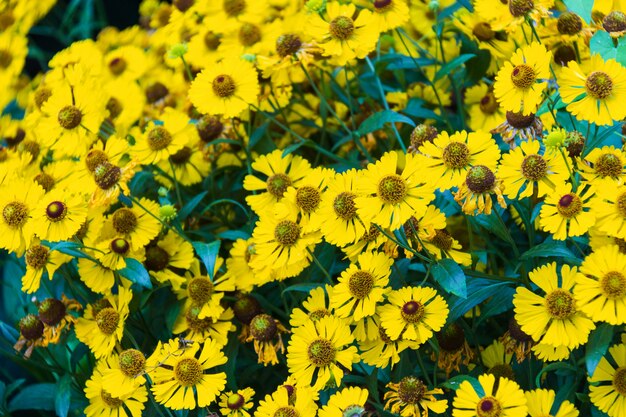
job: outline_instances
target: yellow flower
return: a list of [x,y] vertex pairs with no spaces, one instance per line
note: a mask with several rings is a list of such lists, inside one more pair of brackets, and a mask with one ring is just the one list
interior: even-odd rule
[[194,253],[192,245],[181,237],[173,230],[169,230],[167,234],[157,241],[151,242],[146,248],[144,265],[152,277],[161,283],[170,282],[174,290],[178,290],[184,281],[182,274],[181,270],[186,270],[191,266],[194,259]]
[[517,383],[506,378],[499,378],[497,388],[495,385],[495,376],[491,374],[483,374],[478,377],[478,384],[475,386],[468,381],[463,381],[457,389],[453,404],[453,417],[484,417],[491,416],[526,417],[527,413],[527,401],[525,397],[524,392]]
[[556,397],[555,391],[544,389],[536,389],[531,391],[527,391],[525,394],[527,401],[529,417],[544,417],[550,415],[561,417],[578,417],[579,413],[573,404],[564,399],[558,407],[554,408],[555,397]]
[[148,60],[143,49],[133,45],[124,45],[107,53],[104,57],[105,74],[115,80],[123,80],[128,82],[138,80],[148,69]]
[[614,189],[616,185],[623,183],[626,179],[626,156],[623,151],[612,146],[603,146],[605,147],[592,149],[579,166],[581,175],[586,181],[595,186],[605,185]]
[[194,79],[189,89],[189,99],[199,112],[206,114],[221,114],[227,118],[236,117],[251,104],[256,102],[259,91],[258,75],[256,70],[250,62],[235,58],[228,58],[206,68]]
[[21,256],[25,250],[26,244],[30,242],[36,231],[36,223],[34,219],[37,204],[44,195],[44,189],[33,181],[20,179],[6,183],[0,190],[0,209],[3,213],[0,217],[0,248],[4,248],[11,252],[16,252],[18,256]]
[[602,357],[589,381],[590,399],[593,404],[611,417],[617,417],[621,416],[626,405],[626,344],[613,345],[609,350],[608,355]]
[[484,83],[480,83],[467,89],[465,93],[464,102],[467,107],[469,118],[468,126],[475,131],[489,131],[497,127],[505,117],[505,113],[498,103],[492,89]]
[[408,417],[427,417],[431,411],[437,414],[442,414],[448,409],[448,400],[439,400],[434,396],[443,394],[443,390],[439,388],[431,390],[419,379],[413,376],[408,376],[396,383],[390,383],[386,386],[389,390],[384,394],[385,404],[385,410],[389,410],[393,413]]
[[250,417],[250,413],[249,411],[254,405],[252,398],[256,392],[251,388],[245,388],[236,391],[236,392],[231,391],[223,393],[220,397],[219,405],[222,416],[227,417]]
[[118,354],[111,355],[108,359],[108,367],[102,370],[102,384],[107,393],[112,397],[117,398],[128,396],[144,385],[146,381],[145,374],[146,359],[144,355],[141,351],[134,349],[127,349]]
[[87,218],[88,207],[84,197],[79,194],[72,195],[67,192],[60,190],[54,190],[47,193],[38,203],[33,216],[33,221],[38,229],[36,233],[41,239],[53,242],[69,239],[78,231]]
[[540,225],[543,230],[553,234],[553,238],[557,240],[564,240],[570,236],[579,236],[584,234],[595,223],[595,215],[591,209],[591,204],[595,192],[593,188],[588,186],[579,188],[577,192],[572,191],[571,183],[567,183],[557,187],[553,193],[547,196],[540,213]]
[[334,417],[346,415],[350,416],[357,415],[362,415],[365,411],[365,407],[369,394],[368,390],[358,387],[347,387],[330,396],[326,405],[319,410],[318,415],[320,417]]
[[294,328],[301,326],[306,322],[319,320],[323,317],[330,316],[333,311],[328,300],[332,295],[333,287],[326,285],[326,287],[318,287],[311,290],[307,299],[302,302],[301,308],[295,308],[291,311],[290,320],[290,325]]
[[137,143],[133,148],[132,152],[142,164],[154,164],[166,159],[171,158],[192,141],[196,132],[193,125],[189,123],[189,118],[183,113],[171,108],[166,108],[161,117],[163,123],[158,125],[153,122],[149,123],[144,133],[137,139]]
[[471,167],[467,172],[466,181],[462,183],[457,192],[454,193],[454,198],[461,206],[464,213],[470,215],[474,215],[484,213],[488,215],[491,214],[493,202],[492,197],[494,193],[498,203],[502,208],[506,208],[506,203],[502,194],[502,180],[496,177],[493,171],[484,165],[477,165]]
[[25,36],[19,35],[12,31],[8,30],[3,30],[0,34],[0,68],[2,68],[2,74],[0,75],[0,79],[18,76],[22,70],[28,52],[27,39]]
[[494,94],[504,110],[516,112],[521,111],[524,116],[535,112],[542,101],[543,92],[547,85],[547,81],[550,77],[549,65],[551,60],[551,52],[547,51],[541,43],[533,43],[518,50],[511,58],[510,62],[506,62],[498,73],[494,86]]
[[198,305],[185,303],[181,308],[172,329],[172,333],[178,335],[184,334],[185,339],[201,343],[208,338],[214,340],[221,345],[226,345],[229,332],[235,331],[236,328],[233,322],[234,316],[232,309],[229,308],[223,309],[221,315],[215,320],[209,317],[199,319],[199,314],[203,307],[202,305]]
[[420,344],[415,341],[411,341],[400,338],[396,340],[392,340],[387,334],[384,329],[380,324],[380,319],[375,316],[374,323],[376,325],[378,334],[365,340],[359,341],[359,345],[360,355],[364,363],[380,368],[385,368],[391,364],[392,367],[400,361],[400,353],[408,348],[413,349],[418,349]]
[[198,407],[206,407],[213,403],[226,384],[226,374],[222,372],[215,372],[213,368],[224,364],[228,361],[221,349],[221,345],[210,339],[206,339],[203,343],[195,342],[181,349],[178,340],[173,339],[158,348],[152,356],[147,361],[146,368],[152,381],[152,386],[151,390],[157,402],[171,409],[177,410],[186,409],[194,409]]
[[409,8],[405,0],[379,0],[373,2],[372,25],[378,28],[378,32],[385,32],[402,26],[409,20]]
[[315,417],[318,408],[315,401],[317,398],[317,392],[305,387],[305,384],[300,384],[296,387],[289,385],[290,390],[284,385],[278,387],[274,393],[266,395],[264,399],[259,402],[259,406],[255,412],[255,417],[295,416],[304,417]]
[[302,383],[311,385],[316,391],[328,386],[340,386],[345,372],[339,366],[352,370],[352,364],[360,360],[355,346],[349,346],[354,340],[347,325],[338,318],[331,316],[326,316],[314,322],[310,321],[295,329],[290,341],[287,356],[287,364],[292,375]]
[[567,105],[567,110],[578,119],[592,122],[601,125],[608,125],[613,124],[614,120],[620,120],[626,116],[626,107],[622,105],[626,97],[626,69],[613,59],[605,61],[598,55],[593,55],[586,69],[582,69],[575,60],[569,61],[568,66],[562,69],[559,80],[559,90],[562,99]]
[[42,276],[46,272],[50,281],[54,275],[58,268],[72,259],[72,257],[55,250],[50,250],[48,247],[41,245],[39,239],[34,239],[25,253],[26,272],[22,279],[22,291],[31,294],[39,289]]
[[138,199],[140,205],[134,204],[130,207],[120,207],[108,216],[103,226],[103,235],[107,235],[114,234],[127,240],[129,240],[134,247],[141,247],[147,245],[150,241],[156,237],[161,230],[162,225],[157,218],[152,216],[159,211],[159,204],[144,197]]

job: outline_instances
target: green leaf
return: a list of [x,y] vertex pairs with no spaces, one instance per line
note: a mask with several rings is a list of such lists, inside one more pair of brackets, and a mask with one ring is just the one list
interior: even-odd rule
[[27,386],[19,392],[16,395],[8,404],[8,410],[11,412],[23,410],[45,410],[50,411],[55,410],[55,384],[51,383],[40,383]]
[[594,0],[564,0],[565,5],[567,6],[568,10],[580,16],[587,24],[591,24],[592,11]]
[[283,158],[301,147],[305,145],[306,141],[296,141],[296,142],[286,147],[283,151],[282,156]]
[[458,375],[449,379],[445,382],[441,384],[442,386],[450,389],[457,390],[463,382],[468,381],[472,386],[477,394],[482,398],[485,394],[483,387],[477,379],[468,375]]
[[383,110],[372,115],[362,122],[356,133],[360,136],[363,136],[369,133],[382,129],[386,123],[394,123],[398,122],[408,124],[415,127],[413,120],[406,116],[391,110]]
[[204,197],[208,194],[208,191],[203,191],[191,199],[180,211],[177,217],[182,220],[186,219],[191,213],[200,203]]
[[448,292],[463,298],[467,298],[467,293],[466,278],[464,273],[460,266],[452,259],[446,258],[431,267],[431,271],[436,281]]
[[607,323],[599,325],[590,335],[586,346],[585,363],[587,368],[588,374],[592,376],[598,364],[607,351],[608,348],[612,341],[613,335],[613,326]]
[[79,258],[88,258],[90,257],[79,250],[83,245],[80,243],[69,241],[64,241],[53,244],[48,243],[50,250],[55,250],[64,254]]
[[216,262],[218,255],[221,242],[220,240],[217,240],[208,244],[201,242],[192,242],[193,247],[205,266],[210,279],[212,280],[214,276],[214,271]]
[[563,370],[567,370],[573,372],[571,373],[576,373],[578,370],[578,368],[569,364],[565,362],[555,362],[544,366],[541,370],[537,375],[535,381],[536,386],[541,386],[541,378],[543,374],[550,371]]
[[463,54],[441,66],[441,68],[436,72],[434,79],[434,83],[438,80],[451,73],[467,61],[475,57],[475,54]]
[[472,278],[467,281],[467,298],[453,296],[448,299],[448,303],[450,307],[450,311],[448,321],[453,321],[464,315],[468,311],[488,298],[497,295],[503,288],[511,284],[507,282],[495,282],[490,280],[479,278]]
[[600,54],[604,60],[614,59],[622,65],[626,67],[626,41],[622,36],[618,41],[617,47],[614,46],[612,37],[606,31],[597,31],[595,35],[590,40],[590,48],[591,54]]
[[249,149],[253,149],[260,140],[265,134],[269,126],[270,123],[271,122],[267,121],[254,130],[250,136],[249,143]]
[[71,379],[69,374],[65,374],[58,380],[56,385],[55,404],[55,410],[58,417],[67,417],[70,405],[71,389]]
[[576,255],[568,249],[564,242],[560,241],[547,241],[537,245],[525,252],[520,256],[520,260],[525,260],[532,259],[537,257],[541,257],[545,258],[550,257],[558,257],[569,258],[573,260],[577,259]]
[[295,284],[288,287],[283,290],[281,294],[282,295],[288,292],[301,292],[308,293],[312,290],[316,288],[320,287],[324,285],[323,283],[302,283],[298,284]]
[[126,267],[118,271],[120,275],[139,285],[144,288],[151,289],[152,285],[149,274],[143,264],[137,260],[132,258],[126,258]]

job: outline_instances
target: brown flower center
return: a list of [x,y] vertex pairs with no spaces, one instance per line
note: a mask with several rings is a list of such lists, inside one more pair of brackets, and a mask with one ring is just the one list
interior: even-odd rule
[[85,163],[88,170],[93,173],[98,166],[108,161],[108,157],[106,153],[97,149],[93,149],[88,152],[85,159]]
[[315,365],[319,367],[324,367],[330,365],[335,359],[336,351],[332,344],[329,340],[319,338],[310,343],[307,351],[309,360]]
[[73,129],[80,125],[83,116],[81,110],[74,106],[66,106],[59,110],[58,117],[58,121],[61,126],[65,129]]
[[115,97],[111,97],[108,101],[106,107],[106,108],[109,112],[109,117],[111,120],[115,120],[122,112],[123,110],[123,106],[121,102],[116,98]]
[[492,29],[490,24],[486,22],[479,22],[473,27],[472,34],[480,41],[487,41],[491,40],[495,37],[495,33]]
[[355,31],[354,22],[350,17],[344,16],[339,16],[332,20],[329,26],[329,31],[332,36],[333,37],[342,41],[349,39]]
[[13,58],[12,54],[9,51],[5,50],[0,50],[0,68],[1,68],[5,69],[9,67],[12,62]]
[[287,220],[283,220],[276,225],[274,234],[277,242],[284,246],[293,246],[297,242],[300,237],[300,233],[301,229],[299,225],[293,221]]
[[260,41],[262,37],[261,29],[256,25],[251,23],[243,23],[239,30],[238,37],[240,42],[243,46],[248,47],[252,46]]
[[207,31],[203,39],[205,45],[208,50],[213,51],[217,50],[221,42],[221,40],[220,36],[212,31]]
[[547,295],[545,301],[548,312],[553,318],[563,320],[570,317],[576,313],[575,301],[573,295],[568,291],[560,289],[556,289]]
[[356,215],[356,205],[354,201],[357,195],[349,192],[342,192],[336,196],[333,202],[333,208],[336,214],[340,217],[345,220],[352,220]]
[[603,276],[600,281],[600,286],[605,296],[610,299],[619,299],[623,298],[626,294],[626,278],[621,272],[615,271],[610,271]]
[[237,17],[245,11],[246,7],[246,0],[223,0],[223,8],[226,14],[231,17]]
[[236,86],[235,82],[231,76],[225,74],[221,74],[214,78],[212,83],[212,87],[214,94],[221,98],[226,98],[230,97],[235,94]]
[[116,310],[111,307],[107,307],[99,311],[95,317],[96,323],[101,332],[107,335],[112,335],[116,330],[118,326],[120,319],[120,315]]
[[113,75],[118,76],[122,74],[125,70],[127,67],[127,63],[125,59],[121,57],[116,57],[110,61],[108,65],[109,69]]
[[388,175],[381,179],[378,186],[378,194],[381,199],[387,203],[394,205],[398,204],[403,201],[407,193],[407,185],[404,179],[403,179],[398,175]]
[[203,304],[207,302],[211,297],[214,291],[214,285],[207,277],[201,276],[193,279],[189,282],[188,287],[188,292],[191,299],[195,302],[199,304]]
[[448,144],[444,149],[442,154],[442,158],[444,163],[448,168],[453,169],[460,169],[465,167],[468,165],[470,158],[470,151],[468,147],[465,143],[455,141]]
[[470,168],[468,171],[466,179],[466,183],[469,189],[474,193],[484,193],[492,190],[495,183],[495,176],[493,172],[487,167],[483,165],[478,165]]
[[144,371],[146,361],[144,355],[139,350],[133,349],[127,349],[120,354],[119,359],[119,365],[122,372],[125,375],[132,378],[136,377]]
[[[521,17],[525,15],[529,12],[534,8],[534,0],[509,0],[509,10],[512,16],[517,17]],[[482,415],[478,417],[483,417]]]
[[37,316],[32,314],[29,314],[20,319],[19,324],[20,333],[25,339],[30,340],[35,340],[39,338],[43,335],[44,329],[44,324]]
[[193,152],[191,148],[187,146],[185,146],[175,153],[169,156],[169,159],[173,164],[178,165],[183,165],[189,162]]
[[411,376],[407,376],[400,381],[398,385],[398,396],[403,403],[411,405],[417,405],[423,399],[427,389],[424,383],[420,380],[415,377]]
[[148,144],[151,150],[156,151],[162,150],[166,148],[171,144],[173,140],[172,136],[168,130],[161,126],[157,126],[150,131],[147,136]]
[[477,404],[476,410],[478,417],[500,417],[503,415],[502,411],[502,407],[497,399],[493,397],[489,396],[481,399]]
[[44,246],[40,245],[31,246],[26,252],[25,255],[26,264],[32,268],[38,270],[43,268],[46,264],[49,258],[49,249]]
[[600,71],[593,71],[587,78],[585,83],[585,87],[588,94],[592,97],[596,99],[601,100],[608,98],[612,95],[613,87],[613,82],[611,78],[607,73]]
[[122,175],[121,169],[119,167],[108,162],[106,162],[97,166],[94,172],[94,178],[96,183],[101,189],[106,190],[110,189],[117,184]]
[[119,255],[123,256],[127,254],[130,249],[130,244],[125,239],[121,238],[116,238],[111,241],[110,247],[111,251]]
[[615,155],[610,153],[606,153],[601,155],[596,161],[594,165],[594,169],[596,173],[603,177],[611,177],[616,178],[621,174],[623,169],[623,165],[619,157]]
[[123,404],[123,400],[113,397],[107,392],[105,390],[101,390],[100,397],[107,407],[114,409],[116,409],[122,406]]
[[565,11],[559,17],[557,21],[557,28],[559,33],[567,35],[574,35],[578,33],[582,30],[583,25],[582,20],[576,13]]
[[149,271],[154,271],[156,272],[164,270],[169,264],[170,256],[167,251],[166,251],[157,245],[153,245],[148,247],[145,254],[146,256],[144,263],[146,267]]
[[524,115],[520,112],[516,112],[506,111],[506,117],[508,124],[514,128],[519,129],[524,129],[528,128],[532,126],[535,120],[535,114],[531,113],[530,115]]
[[626,396],[626,367],[619,367],[615,372],[612,383],[616,391],[623,396]]
[[27,222],[28,218],[28,208],[23,202],[14,201],[7,204],[2,211],[2,215],[5,222],[9,227],[14,228],[20,228]]
[[431,241],[437,248],[446,252],[451,250],[454,243],[453,238],[447,230],[443,229],[439,229],[435,231],[435,235]]
[[282,173],[278,173],[269,177],[266,181],[268,192],[278,199],[282,198],[284,194],[288,187],[292,185],[292,181],[286,174]]
[[556,207],[558,212],[565,218],[571,218],[576,216],[582,211],[583,205],[582,201],[579,196],[573,193],[569,193],[561,197],[558,202]]
[[318,207],[321,200],[321,196],[319,191],[317,188],[310,186],[304,186],[299,188],[296,193],[296,202],[298,206],[306,213],[310,213],[314,211]]
[[181,360],[176,364],[174,372],[176,380],[183,386],[195,386],[202,380],[203,376],[203,371],[202,367],[200,363],[197,359],[190,357]]
[[164,98],[168,95],[169,91],[167,87],[163,83],[157,82],[146,88],[145,93],[148,103],[152,104]]
[[269,341],[273,339],[277,335],[278,331],[278,327],[274,318],[269,315],[265,314],[259,314],[254,317],[250,322],[250,333],[256,340],[261,341]]
[[488,114],[493,114],[497,111],[498,107],[498,103],[493,92],[488,92],[480,101],[479,107],[483,113]]
[[138,219],[132,210],[128,208],[122,207],[115,211],[112,217],[112,224],[114,229],[119,233],[124,234],[128,234],[133,232],[136,228],[138,224]]
[[528,65],[524,64],[516,66],[513,70],[511,74],[511,80],[514,85],[518,88],[522,89],[526,89],[530,87],[534,84],[536,79],[536,75],[534,69]]
[[425,314],[425,309],[424,305],[417,301],[411,300],[403,305],[401,312],[403,319],[409,323],[417,323],[421,321]]
[[308,316],[311,320],[316,321],[324,317],[329,316],[332,314],[326,309],[320,309],[309,312]]
[[367,271],[359,270],[350,276],[348,282],[348,286],[351,293],[355,298],[359,299],[363,299],[369,295],[374,286],[375,280],[373,275]]
[[54,326],[58,325],[65,316],[66,312],[66,308],[65,304],[61,301],[55,298],[47,298],[39,305],[38,310],[38,315],[41,321],[45,324],[50,326]]
[[234,393],[230,395],[229,395],[227,399],[227,407],[232,410],[236,410],[239,409],[244,406],[245,402],[245,398],[240,394],[238,393]]
[[626,14],[619,10],[613,10],[606,16],[602,20],[602,25],[605,30],[610,33],[615,32],[621,32],[626,30]]
[[279,56],[283,58],[295,54],[301,48],[302,44],[300,37],[294,34],[283,34],[278,37],[276,41],[276,50]]
[[54,222],[58,222],[64,219],[67,213],[67,206],[63,202],[57,201],[53,201],[47,206],[46,211],[46,215],[49,221]]
[[300,415],[298,411],[292,406],[285,406],[287,407],[282,407],[275,411],[273,415],[273,417],[299,417]]
[[615,203],[619,213],[623,216],[622,217],[626,218],[626,193],[621,193],[617,198]]
[[521,168],[522,173],[526,179],[533,181],[537,181],[545,177],[548,168],[547,164],[545,160],[542,156],[535,154],[530,155],[526,156],[522,163]]

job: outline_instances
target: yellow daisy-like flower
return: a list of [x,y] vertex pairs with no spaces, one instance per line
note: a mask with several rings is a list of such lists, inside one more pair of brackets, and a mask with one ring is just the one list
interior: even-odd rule
[[408,376],[396,383],[390,383],[386,386],[389,390],[384,394],[385,404],[385,410],[390,410],[392,413],[407,417],[427,417],[430,411],[439,414],[444,413],[448,407],[448,400],[440,400],[434,396],[443,394],[443,390],[438,388],[429,391],[423,381],[413,376]]
[[369,394],[368,390],[358,387],[347,387],[331,395],[326,405],[321,408],[318,413],[318,417],[329,417],[361,415],[365,412],[365,407]]
[[83,196],[79,194],[72,195],[62,190],[55,189],[46,194],[39,202],[33,214],[33,222],[35,222],[37,229],[36,233],[41,239],[56,242],[70,238],[77,232],[86,220],[88,209],[87,204]]
[[594,211],[596,215],[596,221],[594,228],[601,232],[605,233],[606,235],[621,239],[626,239],[626,186],[624,185],[617,187],[613,185],[605,185],[600,187],[594,205]]
[[316,390],[323,389],[326,385],[340,386],[344,372],[338,365],[351,370],[353,364],[360,360],[355,346],[349,346],[354,340],[347,325],[342,320],[329,315],[314,322],[310,321],[295,329],[289,343],[287,358],[287,363],[290,371],[297,380],[305,384],[309,384]]
[[332,297],[333,287],[328,285],[325,287],[319,287],[311,290],[307,299],[302,302],[301,308],[295,308],[291,311],[290,320],[290,324],[293,328],[301,326],[306,322],[318,320],[323,317],[330,316],[333,311],[330,304],[329,298]]
[[41,245],[39,239],[35,239],[25,252],[26,272],[22,279],[22,291],[31,294],[39,289],[42,276],[46,272],[48,277],[51,281],[57,269],[65,263],[70,261],[72,257],[55,250],[50,250],[48,247]]
[[178,339],[173,339],[159,347],[147,362],[147,367],[152,383],[151,390],[157,402],[171,409],[177,410],[186,409],[194,409],[198,407],[206,407],[213,403],[226,384],[226,374],[222,372],[213,372],[212,368],[226,363],[227,359],[222,350],[222,346],[210,338],[201,343],[195,342],[181,349]]
[[256,392],[251,388],[245,388],[233,392],[231,391],[223,393],[220,397],[219,405],[222,416],[227,417],[250,417],[250,413],[249,411],[254,405],[252,398]]
[[4,248],[11,252],[16,252],[18,256],[22,255],[27,243],[31,241],[36,231],[36,223],[32,217],[34,217],[37,204],[44,195],[44,189],[40,186],[32,181],[20,179],[6,183],[0,190],[0,210],[2,210],[2,216],[0,216],[0,248]]
[[2,75],[0,78],[8,77],[15,77],[19,75],[23,68],[28,51],[27,38],[10,30],[3,30],[0,34],[0,66],[2,69]]
[[389,304],[381,306],[379,314],[382,326],[389,337],[393,340],[397,340],[401,337],[407,340],[416,341],[421,344],[425,343],[433,334],[441,329],[445,323],[449,312],[447,303],[434,289],[427,287],[405,287],[389,293],[388,298]]
[[390,291],[388,284],[393,260],[383,253],[370,253],[361,253],[356,263],[351,264],[341,275],[338,279],[339,283],[334,286],[331,299],[331,306],[339,318],[351,318],[354,322],[375,314],[377,303],[381,302],[385,294]]
[[387,152],[378,162],[369,165],[366,171],[362,172],[358,182],[358,194],[362,196],[356,198],[357,213],[364,222],[377,224],[384,228],[395,230],[401,226],[412,216],[420,216],[425,213],[427,205],[434,197],[434,190],[430,182],[426,182],[424,173],[420,168],[420,163],[416,155],[410,154],[405,155],[404,168],[399,173],[398,160],[398,152]]
[[550,77],[549,67],[551,60],[551,54],[541,43],[533,43],[518,50],[511,58],[510,62],[506,62],[498,73],[494,86],[494,94],[504,110],[516,112],[521,111],[524,116],[535,112],[542,101],[542,95],[547,85],[547,81]]
[[129,240],[134,247],[141,247],[146,245],[160,233],[162,226],[158,219],[151,215],[158,215],[160,204],[146,198],[138,199],[140,205],[134,204],[130,207],[121,207],[108,216],[103,226],[103,235],[107,235],[114,234],[125,239]]
[[167,107],[160,117],[163,123],[158,125],[153,122],[150,123],[133,148],[133,152],[141,163],[146,164],[152,164],[157,163],[174,155],[190,142],[195,132],[194,126],[189,123],[189,119],[184,113]]
[[504,194],[511,199],[531,197],[536,188],[538,198],[542,197],[553,191],[557,185],[563,185],[570,175],[562,155],[555,150],[547,150],[540,155],[541,142],[534,140],[522,142],[520,146],[503,155],[498,170],[498,176],[503,180]]
[[145,375],[146,359],[144,355],[141,351],[134,349],[126,349],[118,355],[114,354],[107,358],[108,366],[102,373],[103,379],[102,383],[105,390],[114,398],[119,398],[130,394],[135,391],[139,387],[145,384],[146,380]]
[[593,404],[611,417],[619,417],[623,415],[623,411],[626,407],[626,344],[613,345],[609,350],[608,355],[602,357],[593,374],[589,379],[590,399]]
[[613,59],[604,61],[600,55],[593,55],[584,71],[575,60],[569,61],[568,66],[561,69],[559,80],[559,90],[562,100],[568,105],[566,109],[578,119],[592,122],[601,125],[608,125],[613,124],[615,120],[623,119],[626,115],[626,108],[623,104],[626,97],[626,69]]
[[373,2],[373,11],[372,18],[373,24],[378,27],[378,32],[385,32],[403,26],[409,19],[409,8],[405,0],[378,0]]
[[101,360],[96,367],[90,379],[86,383],[85,390],[85,395],[89,401],[89,404],[84,411],[87,417],[141,417],[146,403],[148,399],[148,394],[145,386],[138,386],[133,390],[119,397],[114,397],[105,389],[104,384],[103,375],[110,367],[113,361],[117,360],[117,356],[112,356],[107,360]]
[[232,248],[226,261],[226,266],[227,270],[225,275],[234,276],[237,290],[247,293],[251,291],[254,287],[263,285],[271,280],[271,266],[268,265],[260,269],[252,269],[251,265],[256,256],[256,251],[254,243],[252,239],[237,239],[233,244]]
[[537,342],[545,343],[554,346],[566,346],[571,350],[587,342],[589,334],[595,327],[594,322],[581,312],[572,293],[578,272],[576,267],[563,265],[560,271],[561,278],[560,283],[555,262],[535,269],[529,273],[530,280],[545,292],[545,296],[541,296],[524,287],[518,287],[513,299],[513,303],[515,307],[515,317],[523,332],[529,335]]
[[313,173],[309,162],[303,158],[297,155],[289,154],[283,157],[281,150],[276,150],[269,154],[260,156],[252,163],[251,167],[268,178],[263,180],[254,175],[247,175],[244,180],[243,187],[249,191],[266,191],[255,195],[246,196],[246,201],[255,212],[259,215],[264,214],[266,210],[272,209],[276,202],[281,201],[289,187],[292,186],[298,189],[301,183]]
[[229,58],[206,67],[194,80],[189,89],[189,99],[198,111],[204,114],[220,114],[227,118],[236,117],[251,104],[256,102],[260,90],[257,71],[251,63],[237,58]]
[[479,385],[475,386],[468,381],[463,381],[457,389],[453,404],[454,409],[452,413],[453,417],[485,417],[492,416],[527,417],[527,401],[523,391],[517,383],[506,378],[501,377],[498,381],[497,387],[494,387],[496,378],[491,374],[483,374],[478,377],[478,381]]
[[626,179],[626,156],[621,149],[617,149],[613,146],[605,146],[601,148],[595,148],[583,159],[583,163],[579,164],[581,174],[586,181],[595,186],[606,185],[610,187],[623,183]]
[[556,395],[553,390],[541,389],[535,389],[537,390],[527,391],[525,394],[527,401],[528,411],[529,417],[543,417],[553,415],[556,417],[578,417],[579,412],[571,402],[565,400],[555,409],[554,404]]
[[334,1],[327,4],[326,9],[327,16],[323,18],[318,14],[311,14],[308,31],[324,50],[323,55],[332,57],[335,64],[342,65],[355,58],[363,58],[375,48],[379,33],[378,28],[379,24],[372,19],[372,14],[369,10],[363,9],[359,11],[358,15],[355,20],[356,7],[353,3],[343,4]]
[[182,335],[187,340],[191,340],[197,342],[202,342],[208,338],[214,340],[221,345],[227,345],[229,332],[237,330],[233,322],[234,314],[231,308],[222,309],[221,315],[216,320],[206,317],[200,320],[199,315],[202,309],[202,305],[189,304],[185,303],[181,308],[178,316],[172,328],[172,333],[176,335]]
[[181,276],[183,271],[189,268],[194,260],[194,251],[192,245],[186,241],[173,230],[170,230],[164,237],[155,242],[151,242],[145,249],[145,256],[144,265],[150,274],[158,281],[162,283],[169,281],[176,292],[185,280]]
[[493,203],[492,195],[495,195],[498,203],[502,208],[506,208],[506,203],[502,194],[502,180],[496,177],[493,171],[484,165],[471,166],[467,173],[465,181],[454,194],[454,198],[461,206],[464,213],[470,215],[474,215],[484,213],[488,215],[491,214]]
[[588,315],[592,320],[606,322],[615,325],[626,323],[626,255],[620,252],[616,245],[610,245],[601,248],[587,256],[580,267],[579,273],[577,277],[574,292],[575,297],[581,311]]
[[367,339],[359,341],[360,356],[364,363],[380,368],[385,368],[390,365],[392,366],[400,361],[400,353],[408,348],[414,349],[418,349],[420,344],[414,341],[405,340],[401,338],[393,340],[388,336],[384,329],[380,324],[380,319],[375,317],[374,322],[378,329],[376,337],[370,337]]
[[96,358],[107,358],[122,338],[124,329],[125,321],[129,313],[129,304],[132,298],[132,293],[130,290],[120,286],[118,295],[111,295],[93,304],[87,306],[84,316],[78,319],[75,327],[76,337],[90,348]]
[[569,182],[564,185],[558,186],[552,194],[547,196],[540,213],[540,225],[543,230],[552,233],[555,240],[563,240],[570,236],[579,236],[585,233],[595,223],[595,214],[591,209],[591,205],[595,192],[593,188],[589,186],[579,188],[577,192],[572,192],[572,187]]
[[418,160],[424,168],[424,175],[428,177],[430,182],[441,191],[460,186],[463,182],[470,167],[476,165],[483,165],[494,171],[500,158],[499,148],[490,134],[483,132],[472,132],[460,131],[450,136],[447,132],[442,132],[431,142],[427,141],[423,143],[419,150],[422,155],[418,156]]
[[302,381],[298,380],[299,384],[297,388],[292,385],[287,385],[279,386],[274,393],[266,395],[264,399],[259,402],[259,406],[255,412],[255,417],[280,417],[284,416],[315,417],[318,407],[315,401],[317,398],[317,391],[313,392],[310,388],[305,388],[305,384],[301,384]]
[[497,127],[505,118],[505,113],[498,103],[492,89],[486,83],[481,83],[467,89],[465,93],[464,100],[469,116],[468,126],[474,131],[489,131]]

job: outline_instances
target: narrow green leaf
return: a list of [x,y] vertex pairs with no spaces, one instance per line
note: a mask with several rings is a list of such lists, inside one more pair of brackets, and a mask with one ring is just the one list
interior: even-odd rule
[[208,244],[201,242],[192,242],[193,247],[205,266],[210,279],[212,280],[214,276],[215,270],[215,266],[218,255],[221,242],[220,240],[217,240]]
[[372,115],[362,122],[357,131],[358,136],[363,136],[369,133],[382,129],[385,124],[398,122],[408,124],[415,127],[415,124],[411,118],[391,110],[383,110]]
[[475,54],[463,54],[450,61],[443,65],[436,73],[434,79],[434,83],[438,80],[451,73],[466,62],[476,56]]
[[55,404],[55,410],[58,417],[67,417],[70,405],[71,389],[71,379],[69,374],[65,374],[58,380],[56,385]]
[[537,245],[525,252],[520,256],[520,260],[525,260],[534,258],[539,257],[547,258],[548,257],[557,257],[570,258],[575,261],[576,255],[568,249],[564,242],[560,241],[547,241]]
[[203,191],[197,195],[192,198],[180,211],[177,217],[182,220],[186,219],[200,203],[204,197],[208,194],[208,191]]
[[144,288],[151,289],[152,285],[149,274],[143,264],[137,260],[132,258],[126,258],[126,267],[118,271],[120,275],[126,278]]
[[541,379],[542,375],[548,372],[560,370],[567,370],[573,372],[571,373],[576,373],[579,369],[565,362],[556,362],[547,365],[543,367],[536,377],[535,382],[536,386],[541,386]]
[[590,334],[589,339],[586,345],[585,363],[589,375],[592,376],[597,366],[601,359],[607,351],[610,344],[611,344],[613,336],[613,326],[607,323],[605,323],[600,325]]
[[8,411],[13,412],[23,410],[44,410],[51,411],[55,410],[55,384],[51,383],[40,383],[27,386],[17,393],[8,404]]
[[464,273],[460,266],[452,259],[446,258],[431,267],[431,271],[436,281],[448,292],[463,298],[467,298],[467,291],[466,278]]
[[281,294],[282,295],[288,292],[301,292],[308,293],[312,290],[316,288],[320,287],[324,285],[323,283],[302,283],[298,284],[295,284],[288,287],[283,290]]
[[265,134],[269,126],[270,123],[271,122],[267,121],[254,130],[250,136],[249,143],[249,148],[252,150]]

